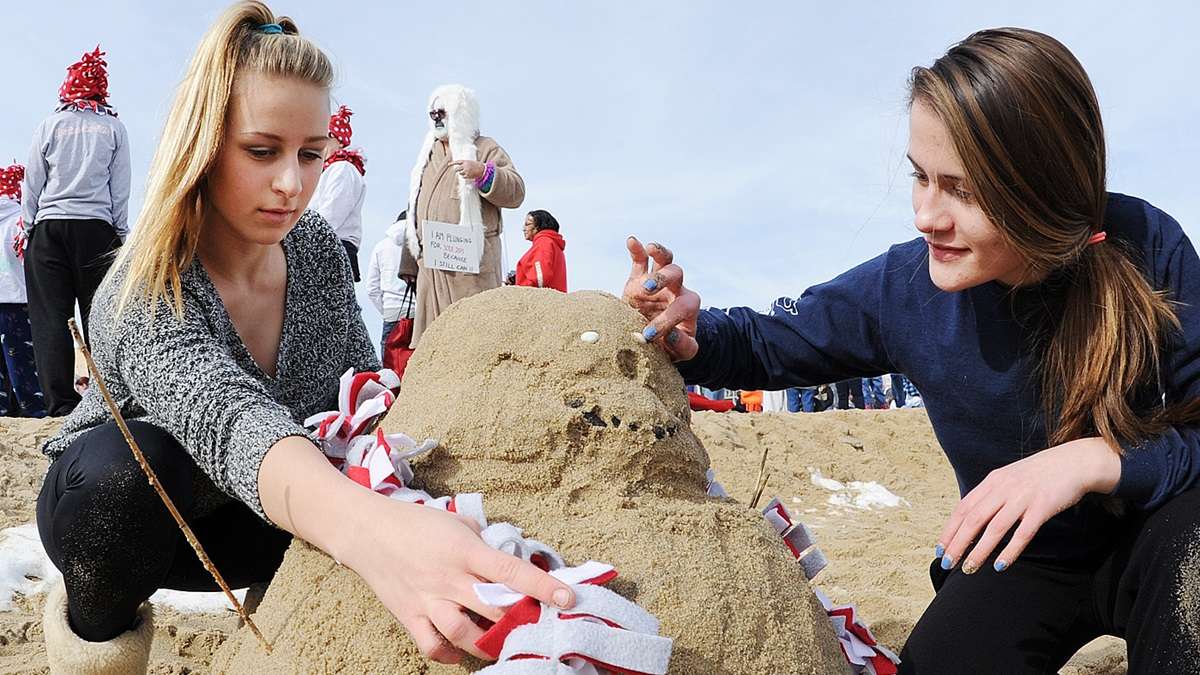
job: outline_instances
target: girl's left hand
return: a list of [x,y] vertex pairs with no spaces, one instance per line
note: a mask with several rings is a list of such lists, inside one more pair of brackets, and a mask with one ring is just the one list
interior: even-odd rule
[[[938,550],[945,549],[941,567],[948,569],[962,559],[963,573],[972,574],[987,560],[998,543],[1020,521],[1010,541],[997,557],[994,567],[999,572],[1012,565],[1041,526],[1052,517],[1074,505],[1090,492],[1110,494],[1120,481],[1121,466],[1118,451],[1101,438],[1085,438],[1052,447],[993,471],[958,503],[938,540]],[[977,537],[979,541],[966,553]]]
[[467,179],[473,181],[483,176],[486,170],[486,165],[480,162],[471,160],[457,160],[450,163],[462,175]]

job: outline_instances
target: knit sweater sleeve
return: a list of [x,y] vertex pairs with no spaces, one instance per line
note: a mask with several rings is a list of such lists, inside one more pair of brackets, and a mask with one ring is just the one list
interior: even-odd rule
[[797,298],[778,298],[766,315],[748,307],[703,310],[698,317],[696,335],[701,350],[692,360],[676,364],[686,382],[717,388],[778,390],[794,386],[813,386],[853,377],[877,375],[895,370],[884,345],[881,316],[887,279],[885,273],[887,253],[848,271],[829,282],[812,287]]
[[201,303],[185,290],[183,318],[178,318],[161,302],[151,318],[150,312],[129,308],[119,321],[109,321],[103,329],[93,332],[98,359],[113,376],[107,378],[119,383],[118,402],[124,407],[130,399],[179,441],[218,488],[244,502],[265,519],[258,491],[258,470],[269,448],[285,437],[306,435],[304,429],[294,421],[288,409],[274,400],[261,382],[241,369],[207,324]]

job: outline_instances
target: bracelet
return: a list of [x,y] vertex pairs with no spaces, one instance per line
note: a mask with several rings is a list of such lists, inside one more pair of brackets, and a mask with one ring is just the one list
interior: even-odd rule
[[485,166],[485,170],[484,174],[475,180],[475,186],[482,191],[487,191],[485,187],[489,186],[495,175],[495,168],[494,163],[489,161]]

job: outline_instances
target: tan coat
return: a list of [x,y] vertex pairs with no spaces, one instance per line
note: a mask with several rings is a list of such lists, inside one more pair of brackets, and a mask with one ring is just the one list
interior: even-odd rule
[[[478,162],[493,162],[495,174],[491,191],[486,194],[481,193],[482,217],[484,224],[485,242],[479,275],[428,269],[419,259],[412,347],[416,348],[425,329],[453,302],[502,285],[503,277],[500,234],[502,230],[501,208],[518,208],[523,202],[525,194],[524,182],[505,151],[492,138],[481,136],[476,140]],[[419,239],[424,219],[457,224],[460,218],[457,172],[450,166],[449,145],[436,141],[422,176],[420,189],[416,202],[414,225]]]

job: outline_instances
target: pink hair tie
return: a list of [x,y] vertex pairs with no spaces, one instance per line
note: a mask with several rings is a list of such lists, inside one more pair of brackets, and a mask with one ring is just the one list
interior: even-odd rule
[[1106,231],[1099,231],[1092,235],[1088,240],[1087,244],[1090,245],[1099,243],[1105,241],[1107,237]]

